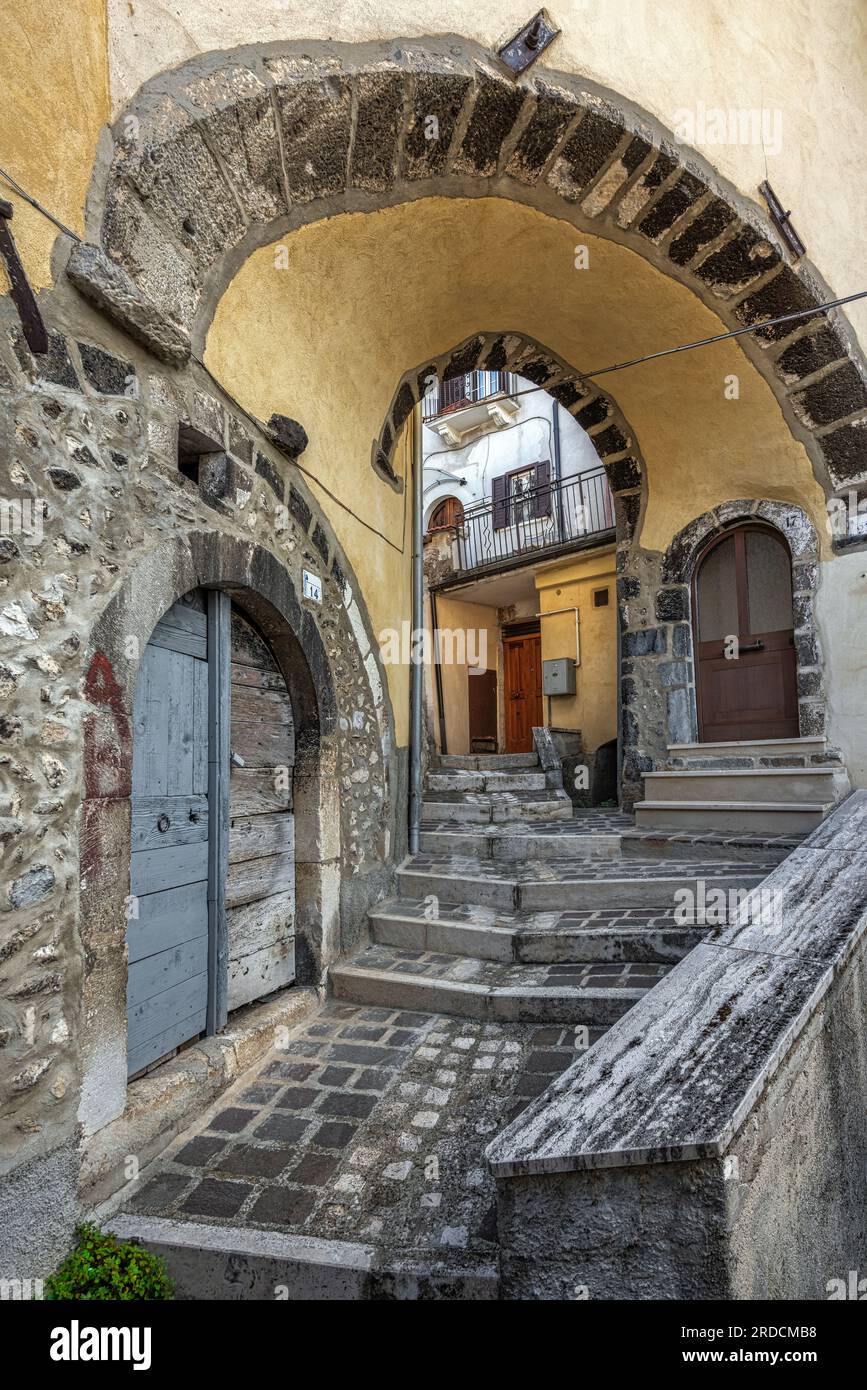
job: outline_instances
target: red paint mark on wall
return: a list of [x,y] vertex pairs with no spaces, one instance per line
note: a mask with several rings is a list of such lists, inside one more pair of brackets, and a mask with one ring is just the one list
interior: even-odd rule
[[129,797],[131,790],[132,737],[131,722],[126,712],[123,689],[116,680],[109,658],[103,651],[96,651],[85,678],[84,691],[88,702],[97,707],[84,721],[84,739],[85,795],[86,799]]

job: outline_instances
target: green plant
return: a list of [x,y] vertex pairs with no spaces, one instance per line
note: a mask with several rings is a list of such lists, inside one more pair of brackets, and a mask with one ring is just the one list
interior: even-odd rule
[[76,1227],[76,1245],[54,1273],[45,1282],[45,1298],[51,1300],[114,1300],[147,1301],[172,1299],[173,1288],[162,1259],[138,1244],[121,1240],[91,1224],[84,1224]]

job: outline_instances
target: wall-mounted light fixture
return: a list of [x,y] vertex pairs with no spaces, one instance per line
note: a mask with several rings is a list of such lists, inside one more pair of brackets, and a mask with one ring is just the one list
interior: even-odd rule
[[509,70],[517,76],[524,72],[554,40],[560,32],[554,25],[544,8],[538,12],[513,38],[498,51],[498,57]]

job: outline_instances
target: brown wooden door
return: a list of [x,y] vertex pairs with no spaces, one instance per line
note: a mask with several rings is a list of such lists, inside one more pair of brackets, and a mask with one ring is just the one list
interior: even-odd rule
[[534,747],[532,729],[542,725],[541,638],[539,633],[524,636],[504,639],[505,711],[505,752],[532,752]]
[[704,742],[797,737],[799,733],[796,665],[792,610],[791,558],[784,540],[777,533],[759,525],[745,525],[720,536],[704,551],[694,575],[693,600],[700,739]]

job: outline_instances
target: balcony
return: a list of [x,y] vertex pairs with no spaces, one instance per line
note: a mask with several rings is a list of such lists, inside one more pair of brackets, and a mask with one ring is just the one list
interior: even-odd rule
[[422,398],[422,421],[453,446],[461,444],[467,435],[484,426],[504,426],[511,422],[519,407],[518,399],[512,395],[517,388],[514,374],[507,372],[471,372],[436,383]]
[[477,504],[465,510],[461,519],[437,532],[440,546],[451,545],[450,566],[442,555],[438,582],[445,584],[511,568],[534,560],[606,542],[614,538],[615,523],[613,501],[604,468],[600,467],[574,477],[525,490],[521,494]]

